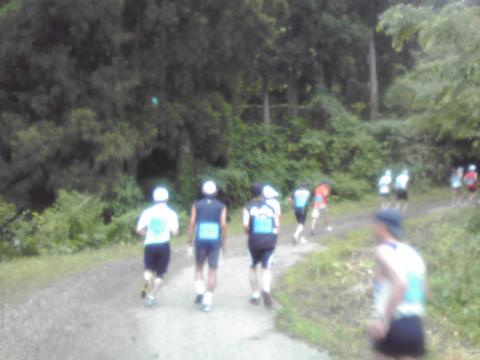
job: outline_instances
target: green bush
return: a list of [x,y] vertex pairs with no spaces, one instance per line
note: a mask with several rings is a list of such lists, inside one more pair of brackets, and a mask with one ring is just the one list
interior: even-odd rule
[[370,192],[372,187],[369,182],[363,179],[355,178],[347,174],[339,173],[332,176],[332,189],[333,195],[337,196],[342,199],[359,200],[363,198],[367,194]]
[[112,190],[112,198],[109,203],[109,207],[112,211],[114,215],[118,215],[126,213],[137,207],[144,202],[144,195],[141,189],[133,176],[121,176],[114,184]]

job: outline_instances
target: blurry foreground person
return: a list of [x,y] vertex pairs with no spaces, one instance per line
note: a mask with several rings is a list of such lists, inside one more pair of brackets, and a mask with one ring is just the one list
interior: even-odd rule
[[167,205],[169,194],[165,188],[158,188],[154,190],[153,197],[156,204],[145,210],[141,215],[137,225],[137,233],[144,237],[144,267],[145,265],[144,278],[145,283],[141,294],[142,298],[146,298],[146,306],[153,306],[156,302],[156,296],[161,285],[164,276],[168,269],[170,258],[170,237],[178,235],[179,226],[177,214]]
[[[227,208],[223,203],[216,199],[217,191],[216,184],[212,181],[208,181],[204,183],[202,188],[203,198],[193,204],[191,211],[190,223],[188,232],[189,240],[189,256],[192,256],[192,245],[195,241],[195,261],[196,265],[195,274],[195,286],[196,294],[195,303],[201,306],[203,311],[207,312],[211,311],[213,296],[217,283],[217,271],[222,248],[224,251],[226,246],[227,220]],[[205,288],[204,275],[204,271],[205,263],[208,263],[208,283]]]
[[385,209],[389,207],[390,207],[391,203],[390,194],[391,190],[392,178],[392,174],[391,170],[386,170],[385,172],[380,179],[378,183],[378,188],[379,194],[382,200],[381,205],[381,209]]
[[372,341],[376,355],[378,359],[391,358],[402,360],[413,359],[421,357],[425,354],[425,342],[423,326],[426,274],[426,267],[420,255],[410,246],[401,241],[404,234],[401,214],[395,209],[387,209],[377,213],[374,228],[374,233],[377,243],[375,254],[376,265],[374,279],[375,318],[368,327],[368,334]]
[[[271,269],[273,262],[273,255],[276,247],[278,230],[279,224],[278,215],[262,196],[263,188],[260,184],[254,184],[251,189],[253,200],[246,205],[243,211],[243,222],[245,231],[248,236],[248,248],[251,256],[250,277],[250,282],[252,290],[252,295],[250,301],[253,305],[260,305],[262,295],[265,307],[272,307],[273,301],[271,294],[271,288],[272,276]],[[262,268],[262,279],[260,284],[258,278],[257,269],[260,264]]]

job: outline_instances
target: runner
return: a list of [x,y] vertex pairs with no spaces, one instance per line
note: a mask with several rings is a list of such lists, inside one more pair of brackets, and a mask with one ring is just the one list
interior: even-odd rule
[[380,179],[378,185],[379,189],[379,193],[382,198],[382,200],[381,209],[385,209],[389,207],[390,207],[391,203],[390,202],[390,194],[392,179],[392,175],[391,170],[386,170],[384,174]]
[[327,181],[322,180],[319,185],[315,188],[314,193],[314,208],[312,214],[311,233],[312,237],[315,233],[315,228],[317,221],[320,217],[324,218],[326,229],[328,232],[332,232],[332,226],[330,225],[330,221],[328,213],[328,197],[330,194],[331,189]]
[[450,179],[450,183],[453,193],[451,206],[453,207],[457,207],[455,206],[460,205],[463,198],[463,191],[462,187],[463,177],[464,171],[462,167],[456,168],[458,169],[452,168],[452,170]]
[[465,174],[464,178],[464,182],[470,194],[469,197],[469,201],[472,202],[476,200],[476,196],[478,183],[478,176],[476,170],[476,166],[471,164],[468,168],[468,172]]
[[397,202],[396,208],[402,212],[406,212],[408,205],[408,184],[410,180],[408,169],[404,169],[397,177],[395,181],[395,188],[396,192]]
[[161,285],[162,280],[168,269],[170,257],[170,245],[169,243],[171,235],[176,236],[178,233],[179,227],[177,214],[170,208],[167,205],[169,194],[165,188],[161,188],[154,189],[153,198],[156,203],[155,205],[145,210],[141,215],[137,225],[137,233],[144,237],[144,267],[145,265],[144,278],[145,284],[140,296],[146,299],[146,305],[150,307],[156,303],[156,296]]
[[424,307],[426,267],[420,255],[411,247],[400,240],[403,236],[402,217],[397,209],[386,209],[377,214],[374,229],[375,236],[378,242],[375,255],[376,261],[374,294],[376,318],[368,327],[368,333],[373,342],[375,351],[380,359],[384,356],[400,359],[411,359],[420,357],[425,354],[424,335],[422,321],[424,313]]
[[[217,191],[216,184],[212,181],[208,181],[203,184],[202,191],[204,198],[194,203],[192,207],[189,227],[188,232],[189,243],[188,254],[191,258],[193,251],[193,240],[195,240],[195,259],[196,263],[195,278],[195,286],[196,294],[195,303],[201,306],[203,311],[207,312],[211,311],[213,296],[217,282],[217,270],[222,248],[225,252],[227,229],[227,210],[226,205],[216,199]],[[208,261],[208,283],[206,292],[205,293],[204,272],[204,265]]]
[[293,237],[294,244],[301,243],[305,243],[306,239],[302,236],[301,236],[304,229],[308,211],[308,207],[310,199],[310,192],[307,187],[306,183],[302,183],[300,187],[294,192],[290,201],[293,203],[294,210],[297,222],[297,227]]
[[248,246],[251,257],[250,280],[252,291],[252,296],[250,302],[254,305],[260,305],[260,288],[257,273],[257,268],[260,263],[263,270],[261,288],[264,305],[270,308],[273,304],[273,300],[271,294],[271,285],[272,279],[271,268],[273,260],[273,254],[276,246],[279,223],[278,218],[279,216],[272,207],[268,205],[262,197],[263,187],[258,184],[252,185],[252,192],[253,200],[243,209],[243,222],[245,230],[248,236]]

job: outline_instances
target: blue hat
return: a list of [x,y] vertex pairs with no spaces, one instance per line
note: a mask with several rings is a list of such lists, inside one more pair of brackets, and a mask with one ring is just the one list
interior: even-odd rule
[[251,188],[251,192],[253,197],[258,197],[262,196],[263,192],[263,185],[258,183],[254,183]]
[[392,235],[397,239],[401,239],[404,235],[403,222],[403,218],[401,214],[398,210],[391,208],[380,211],[376,216],[375,215],[376,220],[386,225]]

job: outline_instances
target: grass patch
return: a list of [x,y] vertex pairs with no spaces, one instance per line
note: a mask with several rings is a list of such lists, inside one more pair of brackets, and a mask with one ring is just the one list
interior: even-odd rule
[[[363,330],[371,314],[371,286],[374,244],[369,229],[351,231],[346,236],[330,238],[325,251],[313,254],[289,271],[282,280],[277,297],[282,306],[277,315],[277,326],[294,337],[301,338],[329,352],[336,359],[370,359],[370,349]],[[427,323],[427,329],[430,348],[429,359],[455,360],[469,360],[478,359],[480,354],[473,344],[480,345],[478,320],[480,308],[480,293],[477,279],[480,274],[480,264],[476,265],[480,249],[480,240],[473,234],[468,235],[466,220],[472,212],[466,209],[462,212],[446,211],[409,222],[410,239],[423,253],[428,266],[431,285]]]

